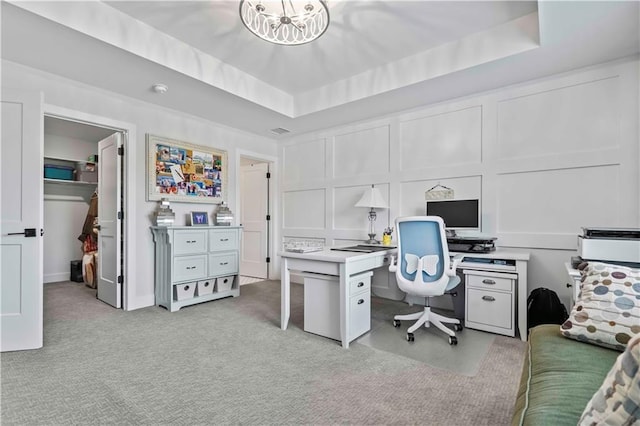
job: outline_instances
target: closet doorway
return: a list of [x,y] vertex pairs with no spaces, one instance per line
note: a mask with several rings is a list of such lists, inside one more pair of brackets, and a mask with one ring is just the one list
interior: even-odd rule
[[123,146],[126,134],[121,130],[44,114],[44,225],[43,248],[44,252],[43,283],[69,281],[95,289],[98,299],[116,308],[122,308],[123,256],[123,196],[122,185],[123,169],[122,164]]
[[270,162],[250,157],[240,156],[239,215],[239,222],[242,227],[242,244],[240,266],[240,284],[248,284],[265,280],[269,278],[271,217],[270,208]]

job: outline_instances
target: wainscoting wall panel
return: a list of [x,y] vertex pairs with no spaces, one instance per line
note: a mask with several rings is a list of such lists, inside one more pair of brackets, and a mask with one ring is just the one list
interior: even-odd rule
[[620,124],[619,77],[613,77],[563,87],[498,101],[498,152],[501,158],[535,157],[544,154],[557,154],[597,150],[603,147],[618,147],[620,135]]
[[333,176],[336,178],[342,178],[363,175],[375,175],[381,173],[389,173],[389,167],[390,146],[389,137],[389,126],[384,126],[376,127],[343,134],[336,135],[334,139],[333,148]]
[[[528,291],[541,286],[553,289],[567,302],[570,296],[564,264],[576,255],[578,234],[584,226],[615,227],[640,227],[640,156],[638,118],[639,60],[629,59],[575,71],[421,108],[307,134],[283,143],[281,151],[286,158],[297,145],[301,150],[309,140],[326,140],[326,174],[322,180],[287,179],[282,188],[284,206],[283,235],[324,238],[327,244],[350,243],[365,239],[367,231],[366,209],[353,207],[359,192],[370,184],[376,184],[388,198],[390,209],[378,211],[377,233],[400,216],[425,214],[425,191],[438,183],[453,188],[456,199],[480,198],[481,208],[481,233],[497,237],[496,246],[513,250],[525,250],[531,253]],[[306,164],[290,164],[289,157],[283,163],[283,176],[302,177]],[[323,156],[314,144],[314,150],[298,154],[298,159]],[[317,202],[321,189],[327,193],[326,204]],[[308,189],[308,197],[289,192]],[[326,207],[326,221],[317,211]]]
[[403,171],[481,162],[482,130],[482,106],[475,106],[467,108],[400,122],[400,137],[401,167]]
[[319,179],[321,180],[325,178],[325,174],[326,164],[325,160],[326,140],[321,138],[294,145],[285,146],[283,154],[283,178],[284,182],[291,182],[310,181]]
[[[604,166],[541,171],[499,175],[497,190],[497,214],[498,234],[510,234],[511,243],[527,247],[549,248],[576,249],[576,237],[584,226],[596,227],[601,226],[617,227],[621,226],[619,210],[615,206],[619,206],[620,196],[619,166]],[[531,235],[537,235],[534,242]]]
[[290,191],[283,194],[283,235],[288,235],[287,231],[294,229],[312,229],[321,230],[325,228],[326,224],[325,208],[326,198],[326,193],[324,189],[310,189],[308,190]]

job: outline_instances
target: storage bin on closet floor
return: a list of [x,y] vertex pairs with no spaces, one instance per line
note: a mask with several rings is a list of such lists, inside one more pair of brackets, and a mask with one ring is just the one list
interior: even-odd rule
[[197,295],[200,296],[213,293],[213,292],[215,285],[215,279],[210,279],[212,280],[208,280],[198,281],[197,286]]
[[233,284],[234,278],[234,276],[227,276],[223,277],[218,277],[216,280],[217,290],[218,292],[227,291],[231,290]]
[[174,286],[174,300],[183,300],[193,298],[195,294],[196,283],[187,283],[183,284],[179,284]]

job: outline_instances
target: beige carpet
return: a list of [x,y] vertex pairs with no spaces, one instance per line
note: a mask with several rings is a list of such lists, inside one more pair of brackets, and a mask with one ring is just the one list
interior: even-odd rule
[[292,286],[292,325],[286,332],[279,329],[280,301],[279,282],[263,282],[242,286],[240,297],[223,299],[186,308],[174,313],[155,307],[129,312],[108,308],[90,291],[75,283],[45,285],[45,347],[41,350],[2,354],[1,419],[2,425],[133,424],[155,425],[244,424],[410,424],[433,425],[507,425],[510,419],[526,345],[517,339],[496,336],[482,360],[477,374],[472,377],[360,344],[354,344],[348,351],[324,338],[308,334],[298,327],[302,317],[302,286]]

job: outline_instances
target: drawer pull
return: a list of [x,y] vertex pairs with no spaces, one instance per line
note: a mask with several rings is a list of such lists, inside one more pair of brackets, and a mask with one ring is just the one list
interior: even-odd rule
[[197,241],[195,240],[187,240],[186,243],[194,243]]
[[364,303],[364,299],[359,299],[357,303],[359,305]]
[[220,264],[221,266],[228,265],[229,262],[221,262]]
[[186,269],[189,270],[195,269],[198,267],[194,266],[187,266]]
[[486,295],[482,297],[483,300],[488,301],[495,301],[495,298],[492,296],[486,296]]
[[223,239],[220,239],[221,242],[225,242],[230,240],[227,238]]
[[359,282],[357,285],[357,287],[363,287],[364,285],[364,283],[363,282]]
[[497,283],[493,280],[489,279],[486,279],[482,280],[482,283],[491,285],[495,285]]

